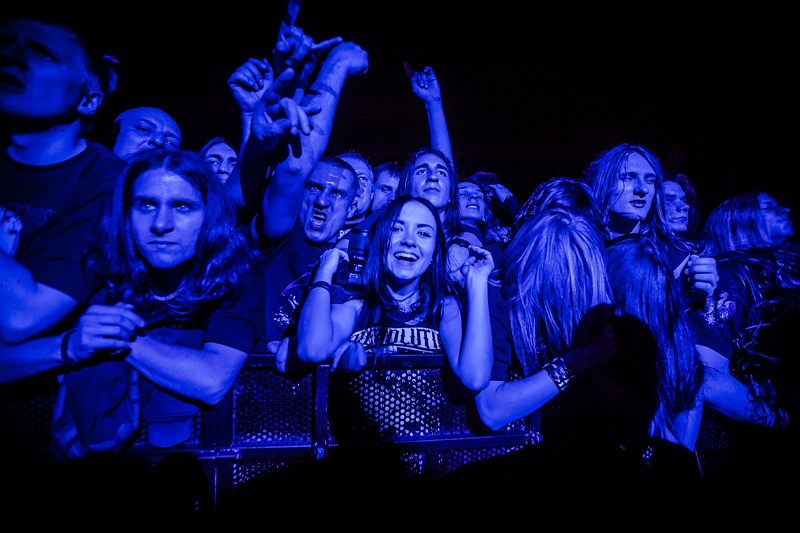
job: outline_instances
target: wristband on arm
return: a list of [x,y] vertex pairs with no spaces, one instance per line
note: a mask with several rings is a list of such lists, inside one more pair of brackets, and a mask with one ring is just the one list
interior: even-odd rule
[[554,359],[553,361],[544,365],[543,368],[548,374],[548,375],[558,388],[560,392],[564,392],[569,384],[570,380],[574,378],[574,375],[563,359],[559,357]]

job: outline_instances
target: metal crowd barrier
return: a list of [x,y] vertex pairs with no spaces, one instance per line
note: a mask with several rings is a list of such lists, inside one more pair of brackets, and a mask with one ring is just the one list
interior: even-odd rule
[[[476,426],[470,395],[463,390],[445,367],[442,355],[395,355],[382,361],[370,360],[367,369],[359,373],[331,372],[329,365],[323,364],[285,373],[276,371],[274,355],[254,354],[249,357],[231,391],[215,408],[201,411],[196,417],[190,439],[178,446],[159,450],[147,444],[145,423],[141,435],[128,453],[146,458],[154,463],[175,452],[190,452],[200,459],[209,481],[209,488],[205,500],[198,503],[198,509],[213,510],[233,496],[237,487],[260,476],[348,451],[383,449],[401,461],[409,476],[422,475],[438,479],[464,464],[518,449],[539,437],[528,430],[528,420],[518,421],[498,431],[485,431]],[[20,452],[48,452],[54,391],[31,391],[19,400],[4,402],[0,423],[4,429],[6,444]]]

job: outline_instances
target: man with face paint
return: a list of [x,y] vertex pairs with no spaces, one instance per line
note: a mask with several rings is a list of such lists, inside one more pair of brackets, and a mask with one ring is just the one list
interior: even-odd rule
[[284,370],[289,342],[293,335],[300,302],[310,279],[312,270],[324,251],[334,246],[347,218],[353,215],[358,187],[358,173],[350,164],[339,158],[322,157],[328,142],[334,115],[345,80],[350,76],[364,74],[368,68],[367,53],[353,42],[343,42],[329,52],[307,94],[300,100],[279,96],[282,88],[274,86],[291,83],[292,69],[285,69],[275,81],[254,111],[252,131],[231,179],[245,190],[269,173],[269,177],[255,218],[249,222],[251,236],[264,258],[262,264],[267,285],[266,310],[266,338],[257,350],[278,353],[278,368]]

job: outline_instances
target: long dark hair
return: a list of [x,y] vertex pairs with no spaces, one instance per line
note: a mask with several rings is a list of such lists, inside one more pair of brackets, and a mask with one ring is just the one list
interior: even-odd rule
[[654,198],[647,216],[640,223],[638,232],[649,237],[656,237],[662,242],[674,244],[688,251],[695,252],[695,246],[687,240],[679,236],[674,232],[666,221],[664,205],[663,178],[664,173],[660,162],[656,155],[649,149],[643,146],[625,143],[620,143],[604,152],[588,165],[585,171],[585,178],[592,189],[601,217],[600,223],[607,229],[610,215],[610,208],[615,198],[615,191],[620,172],[630,156],[636,153],[644,158],[654,169],[656,177]]
[[186,317],[203,305],[220,301],[237,289],[241,279],[251,266],[252,256],[245,238],[235,227],[235,206],[211,168],[198,154],[185,150],[152,149],[136,154],[118,177],[112,200],[108,204],[102,223],[104,238],[101,255],[95,255],[91,262],[95,272],[104,278],[110,301],[124,301],[140,308],[149,306],[152,300],[151,271],[135,247],[130,216],[132,205],[132,189],[137,178],[147,171],[160,168],[181,176],[200,192],[205,206],[205,215],[196,245],[196,253],[189,270],[184,275],[174,299],[168,301],[176,317]]
[[726,252],[751,248],[759,246],[768,246],[772,244],[768,229],[761,212],[759,198],[761,191],[748,191],[734,195],[726,199],[717,206],[709,215],[704,226],[702,237],[702,244],[705,252],[714,256]]
[[615,301],[620,313],[633,316],[649,327],[658,345],[659,357],[657,361],[659,408],[656,415],[655,425],[672,429],[672,423],[677,415],[694,407],[703,381],[703,365],[694,347],[694,336],[685,314],[686,305],[678,281],[674,277],[660,246],[651,238],[636,233],[611,240],[606,249],[607,270]]
[[446,272],[446,243],[442,224],[436,209],[428,200],[406,194],[397,197],[382,210],[372,227],[373,233],[364,270],[365,302],[369,305],[380,305],[383,309],[394,310],[398,306],[388,291],[386,279],[386,260],[391,244],[392,228],[402,209],[408,202],[417,202],[431,211],[436,222],[436,244],[431,264],[419,279],[419,300],[429,316],[440,317],[443,300],[447,296],[456,296],[456,292]]
[[411,194],[412,178],[417,159],[427,154],[432,154],[440,158],[448,169],[450,176],[450,181],[449,200],[445,210],[443,224],[446,240],[459,235],[463,231],[460,217],[458,199],[458,176],[456,164],[440,151],[429,147],[425,147],[418,150],[408,157],[404,164],[398,185],[398,195]]

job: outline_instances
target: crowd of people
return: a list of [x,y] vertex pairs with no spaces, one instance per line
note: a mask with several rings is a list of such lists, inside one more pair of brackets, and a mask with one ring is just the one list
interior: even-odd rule
[[[95,118],[116,88],[115,61],[78,29],[42,13],[8,14],[0,25],[0,112],[4,124],[0,171],[0,382],[4,401],[33,388],[52,386],[57,393],[52,429],[52,464],[62,466],[125,454],[146,421],[149,444],[166,450],[188,439],[192,416],[219,403],[232,387],[249,353],[274,353],[278,373],[329,363],[334,374],[356,376],[364,386],[378,379],[409,411],[425,400],[393,373],[376,373],[370,363],[397,354],[441,353],[455,385],[475,406],[481,431],[497,431],[527,416],[535,419],[530,447],[458,468],[440,488],[467,500],[476,484],[483,484],[491,506],[547,499],[552,504],[572,489],[576,498],[601,487],[622,486],[679,492],[704,486],[732,494],[744,486],[759,490],[795,480],[800,371],[795,352],[800,306],[800,256],[788,210],[765,190],[744,191],[714,207],[704,221],[697,194],[684,174],[666,175],[655,152],[642,145],[617,143],[587,163],[584,176],[557,176],[538,185],[528,199],[518,199],[495,172],[477,171],[461,179],[453,157],[439,82],[431,66],[417,72],[406,66],[411,91],[425,107],[431,142],[403,160],[374,164],[356,150],[327,154],[337,106],[349,79],[369,72],[368,50],[339,37],[316,43],[296,25],[291,1],[271,58],[248,58],[226,81],[241,112],[242,137],[239,146],[213,134],[199,152],[184,149],[179,124],[161,109],[140,106],[120,113],[107,144],[88,140]],[[699,446],[705,431],[729,440],[726,462],[708,460],[713,451]],[[403,436],[426,426],[423,416],[412,427],[376,421],[382,432]],[[59,494],[64,509],[80,504],[78,495]],[[130,497],[163,510],[141,490]]]

